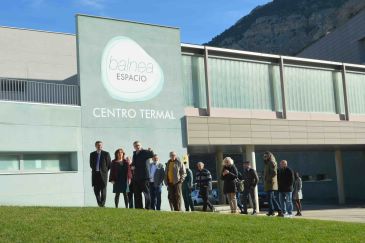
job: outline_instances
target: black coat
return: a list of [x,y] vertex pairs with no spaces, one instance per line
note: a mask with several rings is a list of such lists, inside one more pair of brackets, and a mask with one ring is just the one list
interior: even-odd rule
[[138,181],[140,181],[149,180],[150,176],[149,172],[150,164],[149,158],[150,160],[154,155],[153,151],[147,150],[142,150],[137,154],[135,150],[133,153],[132,166],[134,166],[135,167],[133,176],[133,180]]
[[[234,164],[230,166],[223,166],[223,168],[221,174],[221,179],[222,179],[224,183],[223,186],[223,192],[224,194],[229,193],[236,193],[237,191],[235,180],[238,176],[238,171]],[[223,172],[224,170],[228,170],[229,172],[229,174],[223,176]]]
[[107,185],[108,177],[108,172],[110,168],[111,164],[111,160],[110,155],[108,152],[102,150],[101,152],[100,159],[100,164],[99,162],[101,178],[104,185],[98,185],[98,181],[96,177],[96,167],[98,155],[96,151],[90,153],[90,167],[92,170],[92,186],[105,186]]
[[278,171],[277,177],[278,181],[278,191],[281,192],[292,192],[293,190],[294,178],[294,174],[292,170],[290,168],[286,167],[285,169],[280,168]]
[[254,168],[249,168],[248,170],[244,169],[243,171],[242,178],[244,181],[244,188],[247,189],[253,188],[258,184],[259,178],[257,174],[256,170],[252,169]]

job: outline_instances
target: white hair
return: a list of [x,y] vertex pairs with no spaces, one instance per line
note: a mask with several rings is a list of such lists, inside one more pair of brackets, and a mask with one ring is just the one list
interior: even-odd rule
[[223,163],[224,165],[226,161],[227,162],[229,166],[230,165],[233,165],[234,163],[233,159],[230,157],[226,157],[225,159],[224,157]]

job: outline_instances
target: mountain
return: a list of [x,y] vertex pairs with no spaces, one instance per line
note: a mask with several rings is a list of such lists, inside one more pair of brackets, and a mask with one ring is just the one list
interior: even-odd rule
[[275,0],[265,5],[259,6],[252,10],[251,13],[243,17],[232,26],[211,40],[205,45],[220,47],[250,51],[279,54],[284,55],[294,55],[301,51],[301,50],[343,24],[360,11],[365,8],[365,0]]

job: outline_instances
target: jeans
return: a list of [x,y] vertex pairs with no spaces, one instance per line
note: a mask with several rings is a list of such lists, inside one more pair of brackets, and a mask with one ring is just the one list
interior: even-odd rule
[[202,187],[199,189],[199,193],[203,201],[203,211],[207,211],[207,207],[208,207],[212,210],[213,209],[213,205],[212,204],[209,200],[209,188],[207,187]]
[[252,188],[245,188],[245,189],[242,194],[243,210],[245,212],[247,212],[247,202],[249,198],[250,197],[252,201],[253,211],[256,212],[256,208],[255,191],[255,187],[250,187]]
[[292,199],[292,192],[279,192],[279,199],[281,208],[283,213],[285,214],[287,212],[290,216],[292,213],[293,208]]
[[241,212],[243,211],[242,197],[242,193],[238,192],[236,192],[237,204],[237,205]]
[[274,211],[282,212],[280,211],[282,211],[278,202],[276,198],[276,191],[270,190],[271,191],[267,191],[269,207],[269,213],[274,213]]
[[194,207],[191,195],[191,189],[186,186],[183,183],[182,190],[183,198],[185,207],[185,211],[189,211],[191,208],[191,211],[194,211]]
[[154,186],[154,183],[150,183],[150,187],[151,205],[151,209],[154,210],[160,210],[161,204],[161,186]]

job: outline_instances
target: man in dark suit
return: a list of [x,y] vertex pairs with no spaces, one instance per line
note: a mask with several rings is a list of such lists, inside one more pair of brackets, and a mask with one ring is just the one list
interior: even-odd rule
[[99,207],[104,207],[106,199],[106,189],[108,178],[108,172],[110,168],[111,162],[110,154],[107,152],[102,150],[104,144],[100,141],[96,141],[95,144],[96,151],[90,153],[90,166],[92,170],[92,184],[96,198]]
[[149,175],[150,164],[149,159],[153,158],[154,152],[149,148],[148,150],[144,150],[140,142],[136,140],[133,144],[135,151],[133,152],[132,167],[134,174],[132,179],[133,183],[134,196],[135,202],[135,208],[141,209],[143,208],[142,195],[142,191],[145,198],[145,208],[150,209],[151,204],[149,187],[150,173]]

